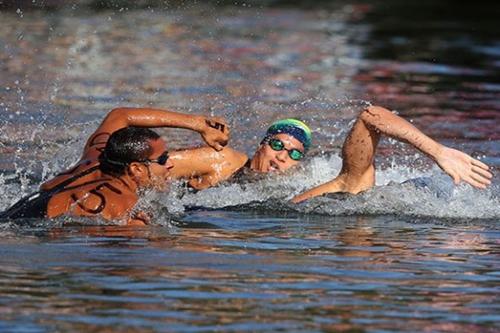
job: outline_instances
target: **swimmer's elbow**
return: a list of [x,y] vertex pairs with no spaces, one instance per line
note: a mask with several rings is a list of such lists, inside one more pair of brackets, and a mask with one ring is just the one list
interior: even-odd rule
[[362,111],[359,115],[358,118],[366,122],[370,123],[373,119],[374,117],[378,117],[383,116],[384,113],[389,111],[384,108],[377,106],[371,105],[373,106],[369,106]]
[[112,109],[108,114],[107,113],[106,119],[110,118],[113,119],[121,118],[125,119],[127,118],[129,114],[131,109],[129,108],[123,107],[120,107]]
[[103,124],[107,124],[112,125],[116,127],[125,127],[130,125],[130,116],[132,108],[120,107],[119,108],[115,108],[110,111],[105,118],[103,122]]

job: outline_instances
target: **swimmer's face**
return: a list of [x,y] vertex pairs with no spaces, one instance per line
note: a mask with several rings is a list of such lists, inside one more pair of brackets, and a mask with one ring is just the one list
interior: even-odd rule
[[[168,175],[169,177],[170,170],[173,166],[172,162],[169,157],[164,165],[157,162],[153,162],[147,163],[151,173],[151,186],[159,190],[166,190]],[[153,150],[152,154],[148,158],[151,160],[158,160],[163,155],[167,152],[167,145],[163,139],[160,138],[150,142],[151,146]]]
[[[304,147],[302,143],[294,137],[288,134],[281,133],[273,136],[266,143],[262,143],[252,159],[252,165],[256,171],[267,173],[268,172],[282,172],[298,164],[300,161],[291,158],[290,154],[293,150],[297,150],[303,154],[304,154]],[[280,143],[276,141],[280,141],[282,143],[283,149],[279,150],[275,150],[280,147]],[[275,140],[274,148],[269,142],[274,139]]]
[[160,138],[159,139],[150,141],[150,147],[152,148],[152,152],[147,159],[151,162],[134,162],[133,165],[138,165],[135,173],[141,187],[145,187],[154,188],[160,191],[166,190],[167,186],[167,181],[170,171],[173,166],[172,162],[169,157],[164,164],[159,163],[165,158],[165,154],[167,151],[167,147],[165,141]]

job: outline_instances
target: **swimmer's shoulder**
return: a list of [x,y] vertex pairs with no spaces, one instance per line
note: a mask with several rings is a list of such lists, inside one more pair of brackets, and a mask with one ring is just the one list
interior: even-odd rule
[[[64,171],[58,174],[53,178],[47,181],[40,186],[40,190],[46,191],[51,190],[55,188],[59,185],[65,182],[71,181],[70,186],[84,183],[94,179],[102,178],[102,174],[98,167],[98,163],[97,160],[82,160],[75,165],[71,168]],[[75,179],[72,182],[71,179]]]
[[229,147],[226,147],[221,151],[225,158],[225,160],[227,160],[231,161],[234,166],[238,169],[242,168],[248,161],[249,159],[247,155],[243,153],[233,149]]
[[134,206],[138,199],[137,194],[128,187],[126,183],[120,182],[118,178],[104,179],[89,182],[56,194],[49,200],[47,212],[48,217],[53,217],[65,214],[80,216],[94,216],[99,215],[106,219],[116,219],[125,217]]

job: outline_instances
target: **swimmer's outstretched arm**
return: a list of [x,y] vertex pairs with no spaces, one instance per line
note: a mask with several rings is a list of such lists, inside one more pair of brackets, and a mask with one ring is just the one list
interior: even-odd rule
[[164,127],[183,128],[193,130],[201,134],[206,143],[213,148],[219,151],[227,144],[229,136],[229,129],[225,121],[221,118],[216,117],[210,118],[197,115],[189,115],[166,110],[147,108],[116,108],[109,112],[98,128],[90,137],[84,149],[84,156],[97,144],[103,145],[106,141],[110,134],[118,130],[129,126],[146,127],[150,128],[157,127]]
[[331,181],[312,189],[293,198],[292,201],[297,203],[307,199],[327,193],[336,192],[347,192],[355,194],[367,190],[375,185],[375,175],[374,156],[381,133],[398,140],[409,143],[433,159],[447,174],[451,176],[456,184],[464,181],[478,188],[486,188],[491,182],[492,174],[488,171],[489,167],[485,164],[460,151],[441,145],[427,136],[407,121],[384,108],[376,106],[370,106],[360,114],[344,143],[342,151],[343,164],[341,171],[337,177]]

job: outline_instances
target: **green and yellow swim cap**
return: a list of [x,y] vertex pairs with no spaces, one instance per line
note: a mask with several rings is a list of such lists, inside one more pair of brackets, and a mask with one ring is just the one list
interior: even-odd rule
[[265,139],[267,139],[274,135],[282,133],[291,135],[303,144],[304,148],[306,151],[310,148],[312,139],[312,132],[310,128],[303,122],[292,118],[287,119],[279,120],[273,123],[267,130]]

